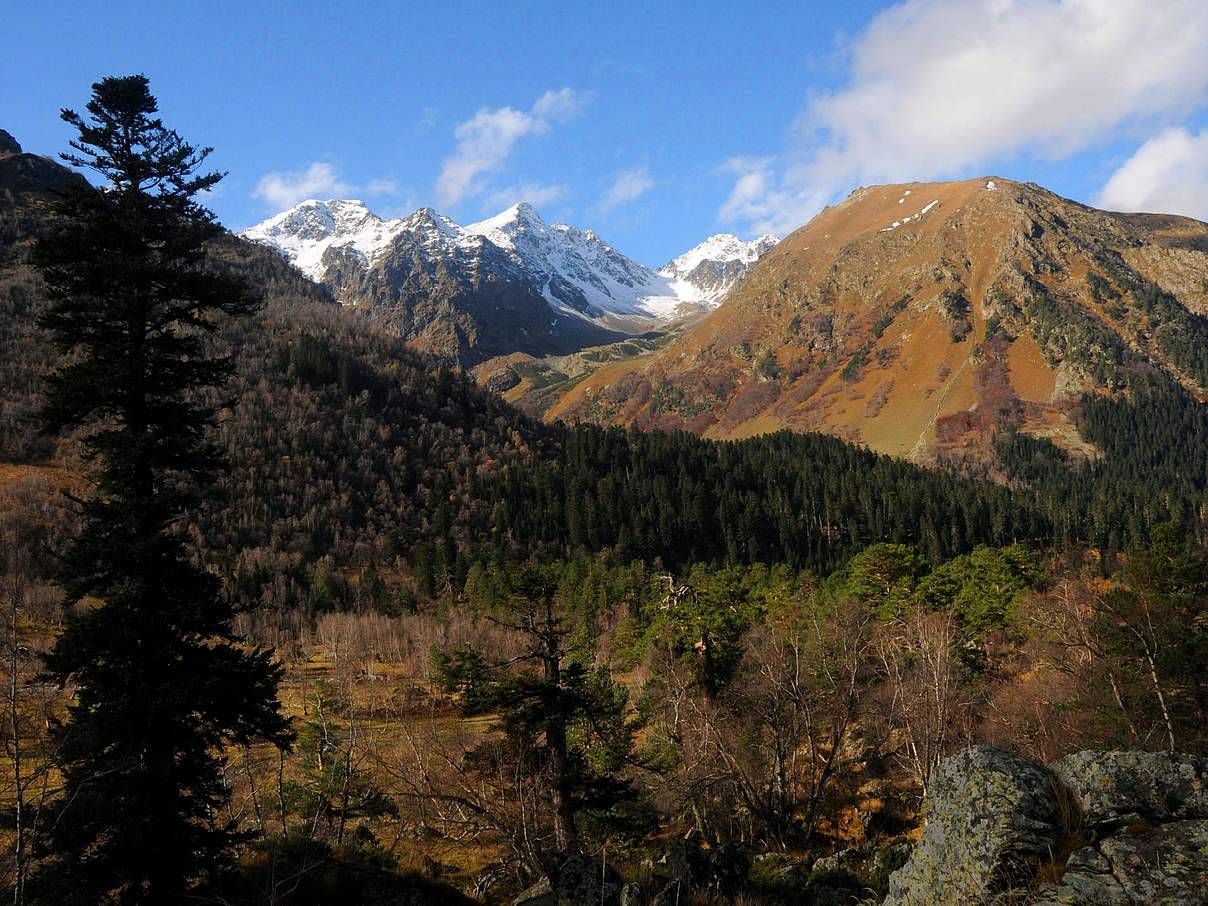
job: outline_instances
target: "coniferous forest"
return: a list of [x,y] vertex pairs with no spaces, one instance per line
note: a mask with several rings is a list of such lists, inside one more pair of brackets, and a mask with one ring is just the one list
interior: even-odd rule
[[1003,424],[993,460],[924,468],[822,435],[783,432],[723,443],[688,435],[538,422],[333,301],[273,252],[225,234],[193,197],[220,177],[204,171],[205,154],[161,124],[145,78],[97,82],[70,161],[105,175],[103,191],[56,171],[0,193],[0,543],[4,619],[0,884],[19,903],[505,903],[561,866],[584,863],[643,903],[877,903],[918,827],[929,774],[944,757],[973,742],[990,742],[1044,762],[1089,747],[1207,752],[1208,409],[1180,386],[1151,375],[1115,395],[1086,395],[1077,411],[1078,432],[1100,455],[1083,460]]

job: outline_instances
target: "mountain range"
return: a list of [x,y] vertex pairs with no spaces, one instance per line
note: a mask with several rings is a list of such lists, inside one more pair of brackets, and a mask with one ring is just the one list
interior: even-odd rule
[[[781,430],[820,431],[919,463],[964,462],[992,470],[1002,438],[1021,435],[1075,459],[1096,459],[1104,446],[1083,429],[1086,399],[1134,399],[1173,387],[1202,402],[1208,398],[1208,225],[1181,216],[1097,211],[1032,184],[986,176],[961,182],[862,187],[781,242],[716,236],[655,271],[626,258],[590,231],[545,222],[525,203],[465,228],[430,209],[384,221],[356,201],[306,202],[246,232],[279,252],[324,291],[418,349],[464,369],[528,413],[555,420],[690,431],[711,438],[734,439]],[[9,195],[79,177],[45,158],[27,154],[5,133],[0,191]],[[39,203],[11,208],[0,221],[0,233],[19,235]]]
[[428,207],[397,219],[382,220],[357,200],[310,200],[245,231],[243,236],[276,248],[312,279],[329,287],[338,300],[367,314],[417,347],[467,368],[498,355],[525,353],[537,356],[565,354],[697,318],[715,307],[777,237],[766,235],[748,243],[729,235],[717,235],[655,271],[629,259],[588,230],[545,222],[531,205],[519,203],[491,218],[464,227]]

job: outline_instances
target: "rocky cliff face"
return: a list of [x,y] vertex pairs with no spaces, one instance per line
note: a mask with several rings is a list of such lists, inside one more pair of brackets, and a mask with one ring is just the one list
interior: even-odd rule
[[[537,282],[504,251],[487,241],[451,247],[435,256],[409,232],[400,235],[367,266],[354,249],[332,248],[324,254],[324,282],[335,294],[417,348],[467,369],[496,356],[520,351],[534,356],[562,354],[587,346],[610,343],[627,336],[583,318],[554,311],[543,293],[544,284]],[[430,218],[414,215],[414,233],[426,234]]]
[[1039,906],[1090,904],[1141,906],[1157,903],[1196,906],[1208,902],[1208,758],[1139,752],[1079,752],[1045,767],[993,747],[977,746],[952,756],[940,765],[929,786],[927,824],[907,863],[891,877],[887,906],[948,906],[1026,902]]
[[1186,218],[1106,213],[1069,201],[1034,185],[987,178],[954,183],[911,184],[860,189],[767,252],[719,308],[685,334],[653,355],[605,368],[570,389],[546,415],[654,428],[683,429],[722,439],[786,428],[825,431],[888,453],[933,463],[940,455],[989,457],[993,434],[1007,426],[1052,441],[1080,456],[1091,453],[1074,429],[1072,410],[1083,391],[1115,393],[1158,374],[1205,396],[1208,388],[1208,226]]
[[83,185],[85,181],[82,177],[49,158],[24,152],[16,139],[6,131],[0,129],[0,200],[7,209],[23,205],[46,205],[52,200],[54,191],[73,183]]

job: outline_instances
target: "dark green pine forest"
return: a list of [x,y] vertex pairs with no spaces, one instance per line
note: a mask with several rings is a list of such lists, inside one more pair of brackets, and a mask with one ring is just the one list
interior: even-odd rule
[[[200,531],[233,564],[248,550],[296,553],[299,564],[331,559],[334,566],[361,568],[405,561],[424,596],[462,588],[472,563],[519,563],[531,557],[571,559],[609,549],[620,561],[640,560],[679,570],[700,563],[729,566],[776,562],[824,576],[876,541],[909,544],[932,564],[986,546],[1028,545],[1039,550],[1078,544],[1118,551],[1146,540],[1153,526],[1170,520],[1199,533],[1208,472],[1208,411],[1174,383],[1116,400],[1089,396],[1082,401],[1080,430],[1105,453],[1095,462],[1073,462],[1053,444],[1004,430],[996,447],[1005,484],[969,476],[970,469],[928,470],[823,435],[782,432],[736,442],[712,442],[691,435],[533,422],[465,378],[427,362],[393,340],[320,303],[304,314],[295,303],[286,316],[264,317],[257,332],[238,339],[238,401],[222,428],[235,467],[227,477],[235,509],[210,512]],[[334,607],[298,572],[297,595],[284,606]]]
[[[224,363],[179,392],[202,417],[190,451],[206,468],[153,463],[161,510],[143,527],[172,553],[153,578],[65,579],[63,555],[108,535],[104,506],[139,499],[134,486],[98,486],[97,431],[106,427],[65,418],[56,434],[43,429],[49,376],[80,359],[47,316],[74,295],[33,264],[35,243],[73,229],[61,192],[82,182],[45,158],[0,150],[0,568],[3,778],[0,782],[0,881],[16,903],[54,902],[54,871],[82,902],[155,902],[148,883],[183,903],[507,902],[576,852],[642,883],[646,903],[669,884],[690,903],[875,903],[919,823],[926,778],[941,758],[973,742],[992,742],[1044,761],[1085,747],[1205,750],[1208,700],[1201,669],[1208,656],[1208,407],[1164,377],[1134,374],[1115,394],[1087,394],[1075,412],[1079,432],[1101,455],[1085,460],[1000,424],[993,462],[951,462],[930,470],[822,435],[783,432],[739,441],[537,421],[340,305],[272,251],[206,228],[182,265],[198,286],[231,288],[241,305],[208,296],[203,321],[167,332],[187,339],[180,358]],[[258,733],[212,727],[185,761],[202,779],[185,823],[207,841],[198,857],[128,884],[87,871],[98,822],[74,824],[62,793],[88,769],[104,779],[111,727],[81,725],[91,629],[118,640],[97,662],[119,661],[140,633],[100,617],[128,597],[137,622],[156,610],[141,585],[190,586],[183,628],[166,630],[245,666],[255,680]],[[844,869],[813,869],[822,856],[860,849]]]

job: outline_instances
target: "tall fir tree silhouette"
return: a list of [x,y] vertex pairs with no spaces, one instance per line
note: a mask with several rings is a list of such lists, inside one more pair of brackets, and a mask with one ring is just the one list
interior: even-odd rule
[[67,363],[48,379],[41,416],[47,430],[79,429],[95,490],[83,504],[83,527],[64,554],[60,574],[68,609],[62,633],[45,658],[50,674],[75,694],[65,719],[54,731],[64,781],[44,843],[49,856],[36,882],[39,900],[58,903],[169,903],[185,896],[198,879],[224,862],[240,834],[217,817],[227,794],[221,775],[221,748],[262,738],[286,746],[291,734],[276,697],[280,671],[268,650],[248,648],[232,629],[232,612],[216,579],[190,556],[184,523],[222,459],[206,436],[215,421],[214,394],[228,373],[228,362],[208,353],[206,340],[220,317],[250,313],[256,302],[241,281],[205,270],[206,247],[222,230],[195,196],[220,181],[222,174],[201,171],[210,148],[196,149],[155,117],[158,106],[143,75],[107,78],[94,84],[86,118],[66,109],[61,115],[78,133],[65,160],[99,175],[102,188],[74,187],[60,200],[58,226],[34,247],[52,305],[41,320]]

